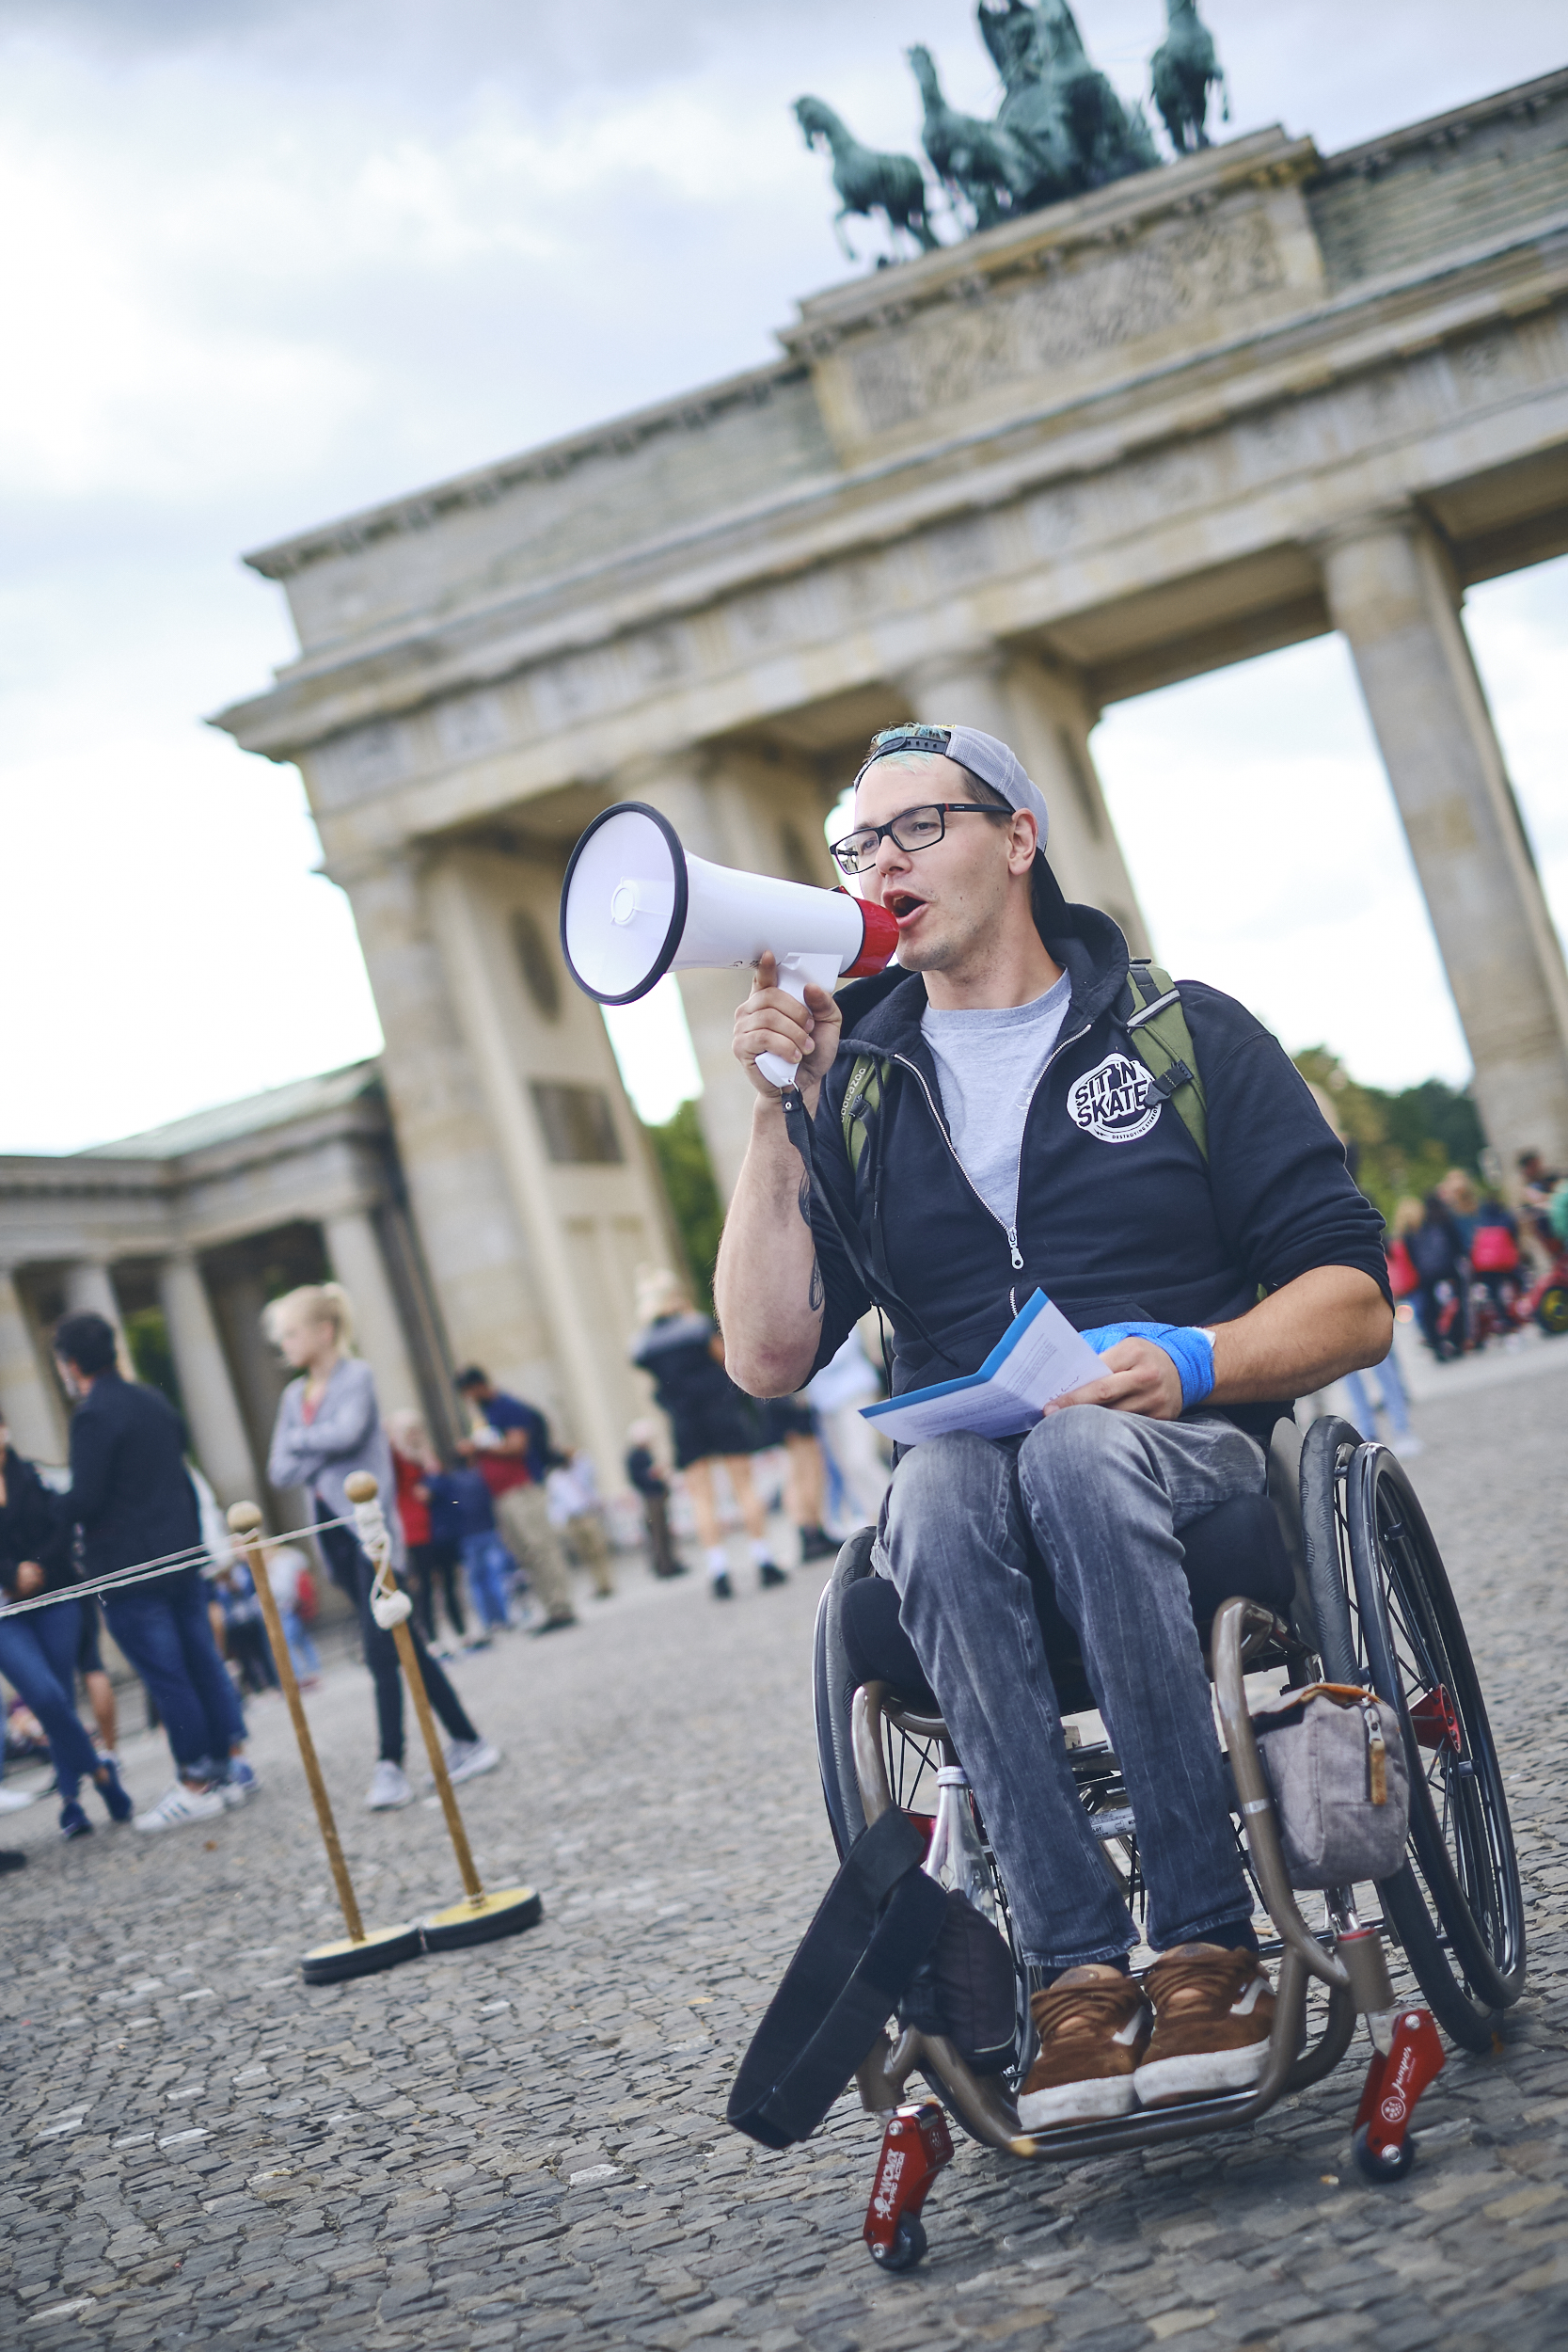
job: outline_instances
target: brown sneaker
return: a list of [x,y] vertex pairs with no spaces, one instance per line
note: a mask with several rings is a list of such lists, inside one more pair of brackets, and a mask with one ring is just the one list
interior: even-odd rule
[[1268,1976],[1256,1953],[1192,1942],[1167,1950],[1155,1963],[1145,1980],[1156,2012],[1153,2035],[1135,2074],[1136,2095],[1140,2106],[1156,2107],[1190,2098],[1245,2090],[1259,2078],[1271,2032],[1275,2004]]
[[1067,1970],[1048,1988],[1032,1994],[1030,2007],[1041,2047],[1017,2102],[1021,2125],[1026,2133],[1131,2113],[1135,2104],[1134,2070],[1149,2037],[1153,2015],[1138,1983],[1109,1965],[1091,1963]]

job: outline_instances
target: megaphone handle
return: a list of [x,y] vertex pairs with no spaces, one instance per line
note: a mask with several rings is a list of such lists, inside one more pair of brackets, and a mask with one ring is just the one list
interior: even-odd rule
[[[808,982],[830,991],[840,974],[840,962],[834,955],[817,952],[786,954],[777,957],[778,986],[804,1002],[804,986]],[[781,1089],[794,1082],[799,1064],[787,1062],[776,1055],[765,1054],[756,1057],[756,1067],[767,1079]]]

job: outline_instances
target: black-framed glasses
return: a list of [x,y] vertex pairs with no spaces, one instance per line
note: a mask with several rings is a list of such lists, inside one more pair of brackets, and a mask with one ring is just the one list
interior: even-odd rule
[[944,837],[946,814],[975,813],[1010,820],[1015,813],[1010,807],[967,803],[940,802],[919,804],[905,811],[882,825],[860,827],[830,846],[830,852],[844,874],[852,877],[874,866],[882,839],[891,837],[896,847],[908,853],[935,845]]

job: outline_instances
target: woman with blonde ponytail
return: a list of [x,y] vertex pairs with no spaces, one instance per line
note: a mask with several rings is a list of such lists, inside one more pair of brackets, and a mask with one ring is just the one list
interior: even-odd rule
[[[307,1489],[318,1522],[318,1539],[335,1581],[356,1600],[365,1658],[375,1690],[381,1752],[365,1803],[372,1809],[389,1809],[409,1804],[414,1793],[404,1771],[404,1708],[396,1645],[390,1633],[375,1624],[368,1600],[374,1569],[349,1527],[329,1524],[353,1516],[345,1483],[352,1473],[367,1470],[375,1477],[393,1544],[393,1567],[403,1566],[404,1546],[395,1502],[394,1467],[369,1365],[354,1355],[351,1304],[340,1284],[329,1282],[300,1287],[271,1302],[261,1317],[264,1333],[301,1376],[291,1382],[280,1398],[267,1470],[274,1486]],[[490,1770],[500,1760],[499,1754],[474,1728],[439,1663],[430,1657],[416,1624],[411,1628],[426,1692],[449,1737],[449,1767],[454,1783]]]

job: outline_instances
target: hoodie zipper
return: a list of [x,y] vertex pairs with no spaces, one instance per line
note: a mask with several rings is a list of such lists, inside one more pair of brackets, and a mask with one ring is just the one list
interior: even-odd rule
[[[901,1054],[895,1054],[892,1059],[911,1072],[918,1081],[938,1127],[960,1173],[985,1212],[1005,1234],[1014,1271],[1023,1270],[1024,1261],[1020,1249],[1017,1224],[1005,1225],[976,1189],[954,1147],[947,1125],[936,1104],[923,1073],[916,1064]],[[1052,1066],[1062,1052],[1087,1035],[1093,1022],[1088,1022],[1069,1038],[1060,1038],[1046,1061],[1025,1116],[1024,1132],[1021,1139],[1014,1200],[1021,1195],[1023,1154],[1028,1120],[1036,1098]]]

